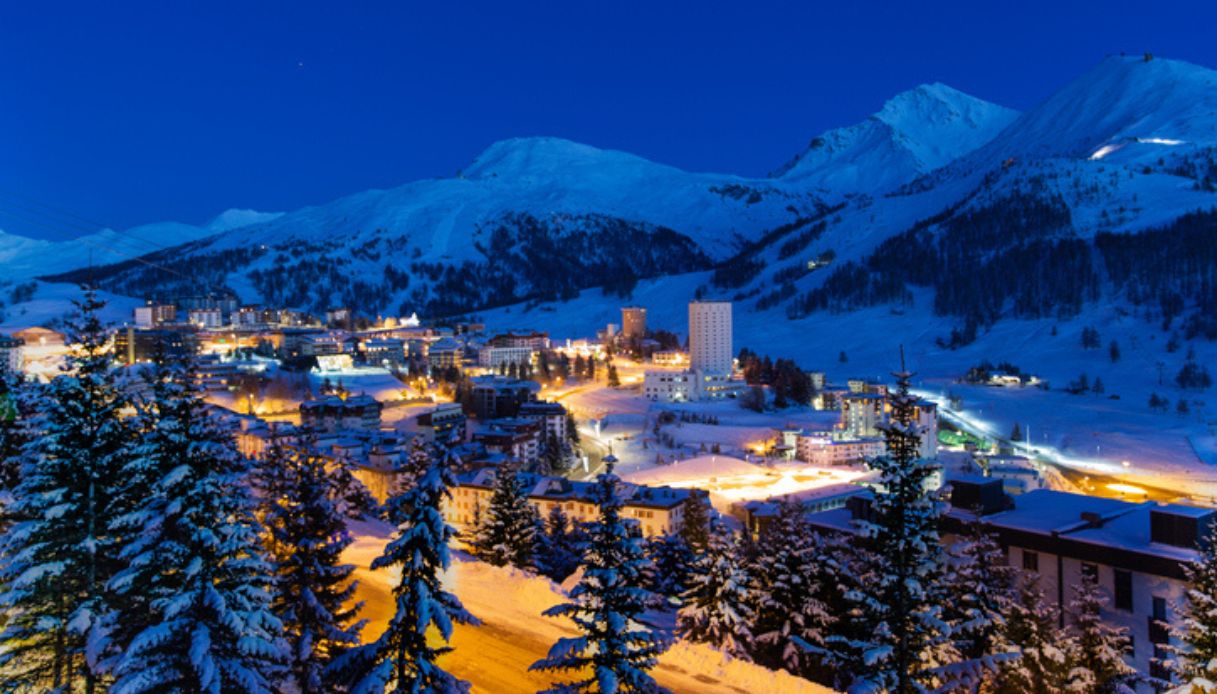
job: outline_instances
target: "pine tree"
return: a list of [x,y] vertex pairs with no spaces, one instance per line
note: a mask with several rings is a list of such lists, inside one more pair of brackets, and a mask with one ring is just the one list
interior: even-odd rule
[[1023,434],[1020,425],[1016,422],[1014,425],[1012,432],[1010,436],[1010,441],[1015,442],[1021,442],[1023,439]]
[[929,684],[938,684],[941,669],[957,659],[950,644],[948,630],[942,619],[941,589],[942,557],[941,543],[937,530],[939,503],[927,486],[936,469],[932,462],[917,458],[921,436],[914,412],[916,399],[909,391],[911,372],[896,372],[897,390],[891,400],[893,409],[891,422],[884,427],[887,453],[874,459],[870,465],[880,473],[879,487],[871,507],[873,519],[862,525],[871,549],[863,590],[855,596],[862,619],[866,626],[862,640],[844,643],[830,637],[839,646],[845,646],[844,658],[852,659],[857,685],[906,694]]
[[[34,413],[33,408],[34,386],[26,382],[20,375],[0,369],[0,506],[5,508],[11,504],[11,496],[21,478],[20,469],[23,449],[31,439],[30,420]],[[0,517],[5,513],[0,510]]]
[[455,692],[467,690],[468,685],[440,668],[435,660],[453,649],[445,645],[437,647],[428,643],[427,633],[433,626],[446,644],[451,638],[453,622],[476,625],[479,621],[466,611],[456,596],[443,590],[440,576],[450,565],[449,544],[456,531],[443,520],[442,505],[451,495],[450,489],[455,483],[452,454],[446,451],[437,456],[428,449],[428,460],[411,452],[415,463],[426,463],[426,467],[418,472],[415,482],[386,503],[387,517],[399,529],[381,555],[372,562],[372,569],[400,567],[400,579],[393,591],[396,602],[396,612],[385,632],[374,642],[347,652],[335,660],[333,669],[353,681],[352,694],[379,694],[388,690],[395,692]]
[[554,504],[544,522],[537,532],[538,543],[535,564],[539,572],[557,582],[563,581],[578,569],[581,560],[579,546],[582,541],[582,534],[576,524],[571,523],[559,504]]
[[572,412],[568,411],[566,415],[566,434],[571,446],[578,450],[580,443],[580,438],[578,430],[577,422]]
[[1034,575],[1024,576],[1018,587],[1018,598],[1011,604],[1005,621],[1004,638],[1018,649],[1020,654],[1017,659],[1004,665],[997,673],[992,684],[994,694],[1054,694],[1064,690],[1068,674],[1068,666],[1064,635],[1058,627],[1057,610],[1047,603]]
[[612,388],[618,388],[621,384],[616,367],[612,362],[609,362],[607,372],[607,385]]
[[121,553],[127,564],[110,582],[122,599],[113,620],[117,626],[116,641],[122,656],[115,659],[115,694],[151,691],[221,691],[268,692],[276,689],[272,676],[286,653],[280,623],[270,610],[272,570],[262,555],[247,462],[239,453],[230,428],[210,412],[198,391],[192,367],[160,356],[150,372],[152,398],[140,415],[143,434],[122,474],[134,491],[146,489],[151,492],[113,525],[128,536]]
[[711,527],[706,548],[694,562],[690,577],[690,586],[682,597],[684,604],[677,616],[678,634],[691,641],[708,643],[734,657],[747,658],[753,638],[748,626],[753,622],[752,606],[755,599],[752,593],[753,582],[745,569],[734,534],[721,523],[714,523]]
[[587,526],[588,537],[583,557],[584,575],[570,593],[571,602],[558,605],[545,611],[545,616],[568,617],[582,633],[579,637],[559,639],[545,658],[531,665],[529,670],[572,671],[587,678],[559,685],[550,692],[664,692],[648,673],[669,643],[663,635],[640,624],[638,620],[647,607],[650,597],[644,586],[644,574],[647,563],[639,541],[621,515],[623,501],[618,491],[619,479],[612,471],[612,460],[605,473],[598,476],[593,493],[599,508],[599,518]]
[[654,535],[645,542],[644,551],[649,561],[649,565],[645,573],[647,589],[657,597],[656,606],[663,608],[668,607],[670,602],[678,602],[680,597],[687,589],[692,565],[695,555],[679,534]]
[[481,559],[496,566],[511,566],[521,569],[530,569],[534,567],[535,536],[538,514],[529,502],[523,474],[516,468],[504,465],[496,471],[494,489],[486,509],[483,511],[473,546],[475,554]]
[[815,647],[823,644],[828,624],[828,611],[816,598],[813,585],[807,578],[812,571],[811,534],[802,506],[791,500],[779,501],[777,516],[763,528],[758,543],[757,557],[752,569],[754,585],[754,619],[749,628],[756,641],[754,659],[772,668],[782,667],[794,674],[802,674],[806,661],[805,656],[809,646]]
[[87,287],[71,328],[72,346],[62,373],[43,389],[22,455],[21,478],[6,513],[16,520],[0,540],[0,608],[8,618],[0,635],[0,689],[42,691],[62,688],[92,692],[102,686],[98,657],[107,650],[106,618],[114,596],[107,583],[121,567],[116,537],[110,530],[111,522],[124,510],[119,501],[120,471],[130,453],[134,431],[122,413],[129,403],[111,366],[106,334],[97,313],[105,304]]
[[1017,599],[1017,570],[1007,564],[1004,553],[992,535],[985,533],[978,523],[949,550],[950,567],[944,579],[947,595],[945,616],[951,625],[954,644],[961,657],[977,665],[973,676],[985,677],[997,670],[1000,665],[1014,659],[1018,650],[1006,640],[1006,618]]
[[1183,645],[1176,668],[1185,681],[1202,680],[1217,683],[1217,531],[1211,530],[1202,546],[1202,552],[1198,560],[1184,567],[1188,586],[1187,598],[1179,607],[1179,620],[1180,627],[1175,635]]
[[1069,671],[1067,690],[1079,692],[1115,692],[1134,683],[1137,678],[1137,671],[1125,662],[1124,657],[1132,648],[1126,629],[1114,626],[1102,619],[1101,611],[1107,600],[1100,591],[1096,577],[1083,571],[1082,581],[1075,586],[1073,598],[1069,605],[1071,620],[1068,639]]
[[350,579],[355,566],[341,563],[341,553],[354,541],[345,522],[356,510],[349,507],[348,490],[330,468],[347,469],[343,464],[333,465],[317,452],[312,441],[307,438],[291,444],[275,437],[259,465],[264,479],[262,513],[267,532],[268,550],[277,578],[272,610],[282,622],[289,647],[287,663],[293,688],[303,694],[340,691],[341,679],[328,666],[345,651],[358,644],[363,622],[355,620],[362,604],[348,604],[358,585]]
[[683,508],[684,515],[680,531],[681,535],[688,547],[696,553],[704,552],[708,545],[709,539],[710,525],[707,501],[695,492],[686,501]]

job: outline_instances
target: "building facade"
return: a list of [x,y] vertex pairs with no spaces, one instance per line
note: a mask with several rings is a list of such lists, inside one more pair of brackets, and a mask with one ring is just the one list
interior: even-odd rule
[[732,349],[732,303],[725,301],[694,301],[688,305],[690,369],[710,373],[732,373],[734,355]]
[[622,317],[622,335],[628,339],[641,339],[645,337],[646,333],[646,309],[642,307],[624,307],[621,309]]

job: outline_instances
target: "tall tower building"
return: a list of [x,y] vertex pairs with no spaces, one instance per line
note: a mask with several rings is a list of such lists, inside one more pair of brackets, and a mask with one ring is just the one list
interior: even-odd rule
[[694,301],[689,304],[689,328],[690,368],[695,371],[709,373],[730,374],[733,363],[732,338],[732,303],[727,301]]
[[625,338],[636,338],[640,339],[645,337],[646,329],[646,309],[642,307],[624,307],[621,309],[622,317],[622,333]]

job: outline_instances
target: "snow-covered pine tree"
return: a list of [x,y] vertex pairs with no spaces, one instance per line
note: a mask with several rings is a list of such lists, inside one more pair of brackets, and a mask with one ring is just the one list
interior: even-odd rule
[[621,515],[623,502],[618,489],[620,479],[613,473],[611,457],[606,457],[608,469],[598,476],[593,493],[599,508],[599,518],[587,526],[588,536],[583,557],[584,575],[570,593],[571,602],[558,605],[545,611],[545,616],[568,617],[582,633],[579,637],[559,639],[545,658],[531,665],[529,670],[570,671],[586,678],[557,685],[550,692],[572,693],[577,692],[663,692],[647,672],[656,664],[658,656],[668,647],[668,640],[661,634],[639,623],[638,619],[646,609],[650,596],[644,587],[644,573],[647,563],[640,541]]
[[1132,649],[1126,628],[1113,626],[1102,618],[1101,611],[1107,600],[1102,594],[1095,576],[1083,571],[1082,580],[1076,585],[1068,610],[1071,620],[1068,632],[1069,673],[1066,691],[1091,693],[1096,692],[1102,693],[1126,691],[1138,678],[1138,672],[1124,661],[1124,656]]
[[86,288],[70,328],[72,346],[62,373],[40,391],[28,441],[22,450],[21,477],[7,511],[15,521],[0,539],[0,608],[7,618],[0,636],[0,691],[98,690],[103,684],[97,656],[105,650],[107,639],[105,621],[113,596],[106,583],[121,567],[116,539],[110,530],[111,521],[121,512],[117,487],[135,435],[123,410],[130,404],[112,368],[107,336],[97,313],[105,306],[92,288]]
[[657,608],[666,608],[673,604],[679,604],[680,597],[687,589],[692,566],[695,556],[679,534],[664,534],[654,536],[645,542],[644,551],[649,559],[649,565],[645,573],[647,589],[655,595]]
[[752,582],[740,555],[737,540],[731,530],[721,523],[716,522],[711,525],[707,547],[695,560],[690,578],[690,586],[682,597],[684,604],[677,615],[677,628],[682,637],[692,641],[708,643],[736,658],[748,658],[753,638],[748,626],[752,621]]
[[30,431],[35,387],[19,374],[0,368],[0,524],[4,523],[5,508],[11,503],[11,496],[21,478],[20,471],[23,447],[31,440]]
[[577,525],[572,523],[559,505],[555,504],[551,509],[543,524],[537,531],[538,545],[536,564],[538,572],[558,582],[563,581],[578,569],[581,561],[579,546],[582,540],[582,534]]
[[358,643],[363,621],[355,621],[362,604],[349,604],[358,582],[350,580],[355,566],[341,563],[341,552],[354,541],[346,526],[350,490],[333,474],[335,466],[325,457],[319,454],[309,437],[290,443],[276,436],[259,462],[262,477],[273,485],[262,498],[261,507],[268,551],[276,577],[272,609],[282,623],[289,648],[287,660],[290,687],[301,694],[317,694],[341,691],[341,678],[327,666],[344,652]]
[[1018,598],[1011,605],[1005,620],[1004,639],[1015,646],[1021,656],[1000,668],[990,686],[994,694],[1054,694],[1064,690],[1069,672],[1064,634],[1058,626],[1058,610],[1047,602],[1035,576],[1023,576],[1018,586]]
[[274,677],[287,651],[279,621],[270,610],[272,571],[263,554],[250,482],[249,463],[240,454],[230,427],[210,410],[198,391],[192,365],[161,357],[149,372],[152,397],[140,413],[142,437],[122,472],[131,492],[147,488],[149,494],[113,524],[127,540],[121,552],[126,565],[110,582],[121,599],[112,620],[118,629],[114,637],[121,656],[114,660],[114,694],[171,691],[218,692],[272,692],[278,688]]
[[979,523],[973,523],[967,534],[961,537],[948,551],[948,569],[944,578],[948,597],[946,616],[952,626],[952,638],[959,653],[965,659],[978,661],[993,657],[999,661],[1010,660],[1015,650],[1005,639],[1005,620],[1018,598],[1018,571],[1008,564],[1004,553],[993,536],[985,531]]
[[481,513],[481,521],[474,544],[474,553],[481,559],[496,566],[511,566],[521,569],[533,569],[536,539],[537,512],[528,499],[528,491],[525,486],[525,476],[513,465],[503,465],[496,470],[494,489],[485,510]]
[[1185,573],[1189,587],[1184,601],[1178,606],[1180,627],[1176,631],[1175,635],[1182,645],[1176,658],[1175,670],[1185,682],[1200,680],[1217,683],[1217,530],[1210,530],[1201,548],[1202,552],[1197,561],[1186,566]]
[[683,508],[684,514],[680,533],[686,544],[696,553],[703,552],[707,547],[709,539],[709,505],[706,499],[694,492],[686,501]]
[[813,585],[808,579],[813,570],[810,538],[812,533],[801,505],[794,501],[782,500],[778,505],[778,514],[762,530],[758,540],[757,555],[752,570],[754,606],[750,630],[755,638],[754,660],[773,668],[784,668],[794,674],[802,674],[806,661],[807,645],[822,645],[828,623],[828,611],[816,598]]
[[439,667],[436,659],[452,650],[449,646],[435,646],[428,642],[428,631],[433,627],[445,643],[451,638],[453,623],[478,624],[455,595],[443,590],[440,576],[450,565],[449,544],[456,531],[443,520],[442,505],[451,495],[451,487],[455,485],[452,454],[449,450],[438,453],[419,444],[410,452],[413,465],[420,465],[424,455],[431,459],[412,484],[385,502],[387,518],[399,529],[381,555],[372,562],[372,569],[400,567],[400,579],[393,592],[396,602],[396,611],[386,630],[376,641],[348,651],[334,661],[333,670],[352,683],[351,694],[380,694],[388,690],[395,692],[432,692],[443,694],[467,691],[469,685]]
[[937,528],[940,509],[935,493],[927,488],[937,466],[918,457],[921,434],[915,415],[916,397],[909,392],[912,374],[903,369],[895,374],[898,387],[891,399],[892,409],[891,421],[884,426],[887,454],[875,458],[870,465],[881,474],[871,507],[871,519],[861,524],[872,551],[865,553],[870,562],[861,591],[855,594],[865,628],[862,639],[846,646],[854,651],[856,686],[905,694],[939,681],[942,668],[958,660],[949,639],[949,628],[943,620],[941,599],[942,547]]

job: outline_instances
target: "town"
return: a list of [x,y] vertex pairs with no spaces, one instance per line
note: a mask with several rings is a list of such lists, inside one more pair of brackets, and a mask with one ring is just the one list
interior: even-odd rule
[[[195,386],[249,459],[265,459],[278,445],[305,445],[332,468],[348,470],[370,496],[369,510],[402,494],[416,480],[408,459],[420,445],[448,452],[454,462],[455,485],[443,507],[443,518],[457,530],[456,547],[511,565],[482,539],[507,476],[537,518],[559,524],[559,534],[597,520],[597,477],[618,475],[622,517],[649,548],[705,533],[707,521],[758,540],[797,508],[799,527],[832,546],[864,533],[876,492],[889,480],[871,463],[890,455],[887,444],[899,398],[895,383],[855,379],[833,384],[820,372],[736,346],[730,300],[690,302],[686,336],[648,328],[645,306],[622,306],[621,321],[586,337],[552,340],[542,324],[493,334],[477,322],[430,323],[417,317],[369,319],[350,307],[312,316],[291,310],[239,305],[231,296],[149,301],[105,334],[104,352],[117,368],[138,372],[166,359],[188,360]],[[1094,616],[1128,640],[1123,659],[1151,682],[1169,678],[1165,666],[1182,625],[1175,608],[1188,592],[1189,565],[1200,560],[1204,537],[1217,512],[1201,505],[1150,501],[1143,490],[1116,484],[1102,496],[1081,493],[1058,469],[1012,440],[987,440],[956,428],[931,399],[904,394],[910,426],[918,435],[912,455],[933,467],[921,486],[939,503],[943,547],[968,545],[977,527],[990,534],[1008,565],[1032,580],[1061,629],[1076,587],[1088,576],[1107,603]],[[9,375],[33,382],[53,379],[76,348],[66,332],[33,325],[0,338],[0,364]],[[521,563],[562,581],[580,564],[576,551],[568,547],[560,561]],[[994,387],[1022,387],[1024,382],[999,370],[982,376]],[[688,585],[666,587],[675,601]]]

